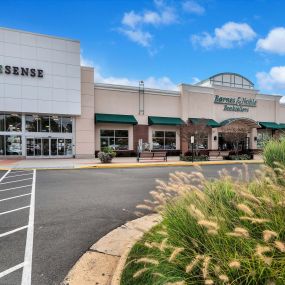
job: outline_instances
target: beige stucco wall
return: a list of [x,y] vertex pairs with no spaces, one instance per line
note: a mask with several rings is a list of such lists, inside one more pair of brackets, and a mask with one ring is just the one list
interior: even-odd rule
[[76,157],[81,158],[87,158],[94,157],[95,149],[95,139],[94,116],[94,68],[81,67],[81,116],[76,117],[75,122],[75,153]]
[[120,114],[131,115],[135,116],[139,124],[148,125],[148,116],[180,117],[181,112],[180,105],[180,96],[178,92],[170,92],[170,93],[154,90],[150,92],[146,89],[144,95],[144,114],[139,114],[139,92],[137,88],[118,86],[103,86],[99,84],[95,84],[95,113]]
[[[180,86],[181,90],[181,108],[182,112],[181,115],[184,120],[188,118],[211,118],[219,122],[223,121],[230,118],[237,118],[244,117],[252,119],[256,121],[281,122],[285,122],[285,116],[284,112],[285,108],[280,105],[279,101],[281,97],[269,95],[259,95],[257,90],[240,89],[220,86],[215,88],[209,87],[204,87],[188,85],[184,84]],[[257,100],[257,107],[248,107],[248,112],[244,112],[224,111],[224,104],[215,104],[214,101],[215,95],[232,98],[243,97]]]

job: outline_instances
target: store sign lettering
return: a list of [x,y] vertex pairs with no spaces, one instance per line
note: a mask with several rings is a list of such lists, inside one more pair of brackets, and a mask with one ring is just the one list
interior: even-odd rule
[[257,103],[258,102],[254,99],[243,97],[235,97],[237,98],[218,96],[220,95],[215,95],[214,103],[217,104],[223,104],[224,106],[224,111],[244,112],[249,112],[249,108],[252,107],[256,107]]
[[14,66],[6,65],[0,65],[0,75],[3,74],[11,75],[22,76],[34,77],[43,78],[43,70],[41,69],[30,68]]

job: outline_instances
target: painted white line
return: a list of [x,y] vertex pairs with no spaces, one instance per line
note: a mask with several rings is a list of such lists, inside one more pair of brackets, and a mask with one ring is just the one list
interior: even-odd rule
[[4,271],[0,273],[0,278],[1,278],[17,270],[22,268],[23,266],[24,268],[24,263],[21,263]]
[[32,189],[30,206],[29,221],[28,226],[26,243],[25,254],[24,262],[25,264],[23,269],[21,285],[31,285],[32,267],[33,246],[34,226],[34,222],[35,202],[35,193],[36,175],[36,171],[34,168],[33,174],[33,178]]
[[29,227],[28,226],[28,225],[21,227],[20,227],[10,231],[0,234],[0,238],[1,238],[14,233],[25,229]]
[[16,183],[19,182],[33,179],[33,177],[29,178],[28,178],[17,180],[5,182],[1,182],[0,185],[12,183]]
[[0,213],[0,216],[3,215],[13,212],[25,209],[31,207],[29,206],[25,206],[23,207],[22,207],[11,210],[3,212]]
[[0,192],[10,191],[11,190],[23,188],[27,187],[31,187],[33,185],[31,184],[27,185],[21,186],[9,188],[8,189],[4,189],[0,190]]
[[28,194],[24,194],[20,195],[7,198],[3,199],[0,200],[0,202],[9,200],[18,198],[26,196],[31,195],[31,193],[26,193]]
[[5,179],[9,178],[22,176],[33,175],[32,171],[31,173],[28,173],[16,175],[10,175],[4,178],[7,178]]
[[8,170],[0,179],[0,184],[2,180],[9,174],[11,170]]

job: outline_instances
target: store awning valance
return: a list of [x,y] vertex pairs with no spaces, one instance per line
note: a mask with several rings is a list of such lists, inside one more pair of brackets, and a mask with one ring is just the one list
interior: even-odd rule
[[190,121],[195,125],[206,123],[205,124],[210,127],[215,128],[219,127],[220,125],[219,123],[212,119],[196,118],[189,118],[189,122]]
[[280,123],[279,126],[280,129],[285,129],[285,123]]
[[265,128],[277,130],[278,129],[280,129],[280,125],[274,122],[259,122],[260,125]]
[[95,123],[106,123],[125,124],[130,124],[134,125],[139,124],[133,115],[126,115],[112,114],[108,114],[96,113],[95,116]]
[[229,125],[233,123],[238,123],[238,122],[242,123],[248,127],[251,128],[260,128],[260,124],[254,120],[253,119],[245,118],[231,118],[226,120],[225,120],[220,123],[220,126],[225,126]]
[[148,120],[149,125],[182,125],[185,123],[182,120],[182,119],[175,117],[162,117],[150,116],[149,115]]

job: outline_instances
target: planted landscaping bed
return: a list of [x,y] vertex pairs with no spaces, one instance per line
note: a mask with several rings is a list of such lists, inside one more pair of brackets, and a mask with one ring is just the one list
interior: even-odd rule
[[201,172],[184,173],[178,172],[171,174],[168,183],[158,181],[157,190],[151,192],[153,201],[145,200],[145,204],[138,205],[137,209],[161,212],[163,219],[162,223],[150,231],[132,248],[122,275],[121,285],[151,285],[166,284],[170,285],[207,284],[281,285],[285,283],[285,186],[285,171],[284,166],[279,164],[277,169],[265,167],[250,179],[246,167],[241,170],[235,169],[240,179],[233,179],[223,170],[220,178],[212,181],[206,180]]

